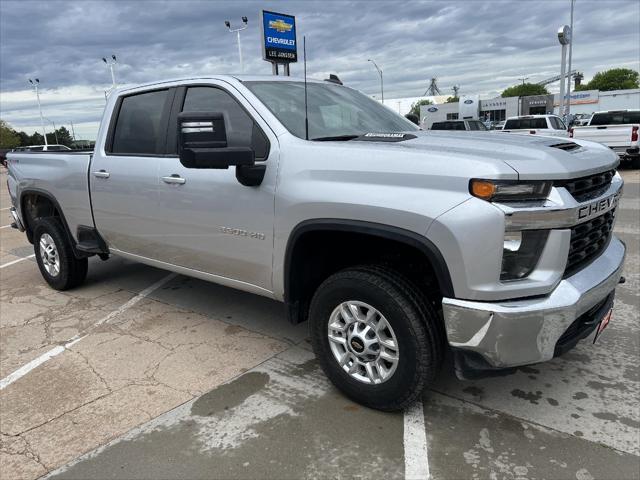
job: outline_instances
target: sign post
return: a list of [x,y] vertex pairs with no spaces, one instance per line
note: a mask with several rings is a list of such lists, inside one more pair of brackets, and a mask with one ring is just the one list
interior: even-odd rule
[[290,15],[278,13],[262,10],[262,35],[263,57],[264,60],[272,63],[274,75],[278,75],[278,66],[283,65],[285,75],[289,76],[289,64],[297,61],[297,47],[295,17]]

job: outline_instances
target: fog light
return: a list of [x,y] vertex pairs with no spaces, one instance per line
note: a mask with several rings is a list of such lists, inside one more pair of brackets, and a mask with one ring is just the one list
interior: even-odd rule
[[504,281],[513,280],[518,280],[526,277],[535,269],[548,237],[549,230],[531,230],[533,231],[511,232],[505,232],[502,265],[500,279]]

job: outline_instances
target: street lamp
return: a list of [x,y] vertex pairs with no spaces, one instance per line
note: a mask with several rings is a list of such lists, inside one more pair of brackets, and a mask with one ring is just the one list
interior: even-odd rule
[[523,78],[518,78],[518,80],[521,80],[523,85],[525,84],[525,81],[529,79],[529,77],[525,77]]
[[383,80],[383,73],[382,71],[375,62],[374,60],[370,59],[367,60],[372,63],[378,72],[380,76],[381,90],[381,100],[384,105],[384,99]]
[[38,78],[35,78],[35,81],[31,79],[28,79],[29,83],[34,87],[37,99],[38,104],[41,123],[41,127],[43,134],[44,138],[45,146],[48,145],[47,140],[42,111],[39,94],[39,84],[40,82]]
[[[566,112],[568,116],[570,113],[570,107],[571,87],[571,83],[572,53],[572,48],[574,41],[573,32],[573,28],[574,8],[575,0],[571,0],[570,21],[571,37],[569,46],[568,61],[567,91],[567,95],[568,99],[567,101]],[[564,77],[561,81],[564,82]]]
[[57,135],[57,131],[56,127],[55,122],[46,117],[43,118],[49,122],[49,123],[53,124],[54,130],[54,135],[56,144],[60,144],[59,143]]
[[117,62],[117,59],[115,55],[111,55],[111,59],[107,60],[107,58],[103,57],[102,59],[105,64],[109,67],[111,75],[112,81],[112,86],[111,90],[113,90],[117,87],[115,76],[114,67]]
[[248,20],[246,16],[241,16],[243,24],[242,26],[234,29],[232,29],[231,24],[229,20],[225,20],[225,25],[228,29],[230,33],[237,33],[237,40],[239,57],[240,65],[241,72],[244,72],[241,43],[240,32],[248,27]]
[[566,59],[567,47],[571,42],[571,29],[568,25],[564,25],[558,29],[558,40],[562,47],[561,55],[560,90],[559,115],[564,118],[566,113],[565,106],[565,87]]

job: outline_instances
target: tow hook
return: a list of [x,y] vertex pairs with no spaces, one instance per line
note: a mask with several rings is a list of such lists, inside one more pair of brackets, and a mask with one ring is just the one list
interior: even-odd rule
[[626,278],[623,276],[621,276],[619,280],[619,284],[623,284],[626,283]]

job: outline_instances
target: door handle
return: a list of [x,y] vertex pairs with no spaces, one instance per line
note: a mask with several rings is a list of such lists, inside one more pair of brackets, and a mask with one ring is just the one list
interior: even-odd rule
[[177,174],[173,174],[170,176],[166,176],[162,177],[162,179],[165,183],[170,184],[177,184],[181,185],[186,183],[186,179],[181,177]]
[[110,173],[103,169],[101,169],[101,170],[93,172],[93,175],[97,178],[105,178],[105,179],[110,177]]

